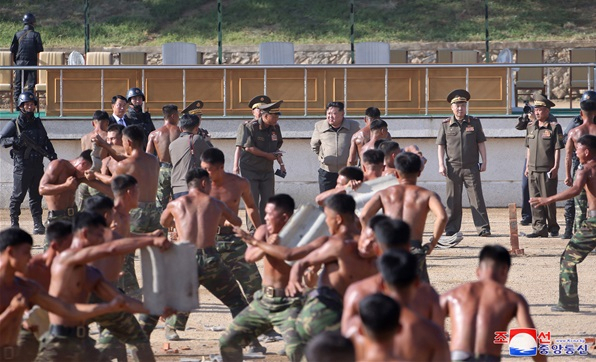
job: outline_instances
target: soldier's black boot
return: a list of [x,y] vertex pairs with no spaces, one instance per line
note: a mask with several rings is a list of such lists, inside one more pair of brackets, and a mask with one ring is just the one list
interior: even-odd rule
[[17,227],[18,229],[19,225],[19,217],[17,216],[11,216],[11,227]]
[[34,217],[34,225],[33,234],[36,235],[44,235],[46,230],[43,224],[41,216],[36,216],[38,217]]

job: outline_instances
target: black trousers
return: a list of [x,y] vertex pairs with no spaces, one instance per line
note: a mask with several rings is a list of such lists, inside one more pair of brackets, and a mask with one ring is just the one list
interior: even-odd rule
[[33,92],[37,81],[37,75],[35,70],[16,70],[14,78],[14,99],[16,104],[21,93],[21,87],[24,87],[23,91],[28,91]]
[[522,207],[521,212],[522,220],[526,220],[531,221],[532,219],[532,211],[531,206],[529,203],[529,186],[528,179],[525,174],[526,164],[527,161],[525,161],[522,173]]
[[44,168],[42,159],[33,161],[31,160],[14,163],[13,184],[13,191],[10,200],[9,210],[11,217],[18,217],[21,212],[20,207],[28,191],[29,194],[29,204],[33,218],[42,217],[42,204],[41,206],[42,197],[39,193],[39,187],[40,181],[44,173]]
[[318,180],[320,193],[332,189],[336,187],[337,179],[339,175],[338,173],[329,172],[324,170],[320,168],[318,171]]

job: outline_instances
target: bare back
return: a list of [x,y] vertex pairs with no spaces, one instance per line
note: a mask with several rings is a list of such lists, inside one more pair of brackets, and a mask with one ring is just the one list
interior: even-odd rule
[[[501,345],[493,343],[495,331],[506,331],[509,323],[519,312],[518,308],[527,308],[527,304],[521,296],[495,281],[491,280],[484,280],[465,284],[446,293],[441,296],[441,305],[445,314],[451,318],[451,350],[462,351],[477,355],[482,354],[487,354],[500,357],[501,351]],[[523,327],[524,321],[518,321]]]
[[356,241],[336,236],[332,236],[321,248],[322,251],[325,248],[333,248],[333,244],[338,245],[337,252],[337,259],[324,264],[324,268],[320,276],[319,285],[328,286],[336,290],[339,294],[343,296],[347,288],[353,283],[369,277],[377,273],[376,258],[365,258],[361,257],[358,251],[358,244]]
[[171,142],[178,138],[181,133],[179,127],[168,123],[152,132],[149,134],[148,139],[147,152],[151,153],[155,150],[160,161],[163,162],[171,163],[171,160],[169,152],[169,146]]
[[166,210],[169,210],[173,216],[178,234],[180,240],[184,240],[194,242],[197,248],[201,249],[215,246],[215,238],[218,228],[218,223],[223,213],[224,204],[220,201],[213,198],[196,190],[192,190],[188,195],[180,197],[170,202]]
[[139,188],[139,202],[155,202],[157,192],[158,184],[159,169],[160,167],[158,159],[156,157],[141,150],[134,150],[131,155],[117,164],[115,176],[126,174],[133,176],[137,180],[139,180],[138,186]]
[[428,213],[430,209],[429,204],[430,198],[434,196],[434,192],[415,185],[396,185],[379,192],[380,200],[385,214],[390,217],[396,219],[400,219],[406,222],[411,227],[411,240],[415,240],[422,241],[422,238]]
[[408,307],[402,305],[400,318],[401,332],[394,337],[394,355],[399,356],[400,360],[411,361],[446,361],[450,360],[448,342],[441,328],[430,321],[420,316]]

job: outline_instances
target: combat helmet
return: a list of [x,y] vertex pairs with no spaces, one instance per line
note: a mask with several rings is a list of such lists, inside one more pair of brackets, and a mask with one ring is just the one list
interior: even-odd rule
[[32,25],[36,23],[36,19],[34,15],[31,13],[26,13],[23,17],[22,21],[23,21],[24,24],[27,24]]
[[128,103],[130,103],[130,99],[133,97],[137,96],[141,96],[144,102],[145,100],[145,96],[142,91],[142,90],[136,87],[133,87],[128,90],[126,97]]
[[29,91],[25,91],[19,95],[17,102],[17,108],[21,108],[19,107],[24,103],[29,101],[33,101],[37,107],[38,103],[38,102],[35,96],[32,92]]

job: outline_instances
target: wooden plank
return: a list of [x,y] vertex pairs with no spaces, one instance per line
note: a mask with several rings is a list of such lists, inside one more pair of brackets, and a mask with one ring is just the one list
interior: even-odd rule
[[510,236],[510,242],[511,246],[510,255],[524,255],[524,249],[520,249],[519,244],[519,239],[517,218],[516,205],[515,203],[509,203],[508,206],[509,214]]

